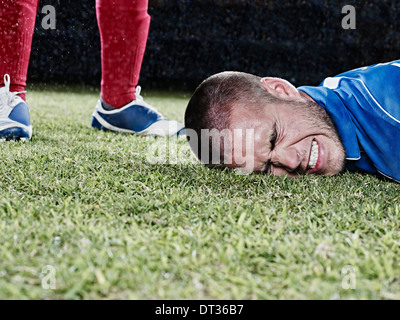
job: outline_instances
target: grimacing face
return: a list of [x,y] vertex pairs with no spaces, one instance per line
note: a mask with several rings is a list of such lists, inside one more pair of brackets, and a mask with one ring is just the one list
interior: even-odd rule
[[[345,151],[332,121],[326,111],[307,95],[298,91],[295,87],[285,80],[277,78],[262,78],[261,83],[262,87],[270,93],[281,99],[282,103],[270,105],[257,112],[251,111],[243,112],[243,108],[234,108],[231,117],[231,128],[245,130],[250,128],[254,130],[254,145],[251,152],[245,155],[246,162],[238,164],[235,160],[235,149],[232,155],[232,163],[225,166],[232,168],[241,168],[247,172],[263,172],[279,176],[285,175],[292,177],[303,174],[335,175],[344,169]],[[231,141],[233,146],[236,141]],[[241,151],[241,155],[247,151]]]

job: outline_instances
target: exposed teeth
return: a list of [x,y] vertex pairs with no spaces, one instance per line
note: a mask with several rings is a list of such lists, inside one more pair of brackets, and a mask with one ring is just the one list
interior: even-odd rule
[[319,151],[318,143],[315,141],[312,142],[312,147],[311,151],[310,160],[308,164],[308,167],[311,169],[315,168],[317,161],[318,161]]

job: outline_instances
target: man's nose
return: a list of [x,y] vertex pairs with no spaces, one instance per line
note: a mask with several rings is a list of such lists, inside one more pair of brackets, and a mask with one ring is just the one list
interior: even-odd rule
[[300,170],[301,162],[300,154],[296,148],[292,147],[288,148],[283,148],[277,151],[275,157],[276,155],[276,159],[272,162],[282,167],[289,172],[296,172]]

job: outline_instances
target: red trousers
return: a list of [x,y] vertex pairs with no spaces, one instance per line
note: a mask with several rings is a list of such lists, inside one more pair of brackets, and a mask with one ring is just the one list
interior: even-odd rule
[[[148,8],[148,0],[96,0],[96,11],[98,24],[100,32],[102,72],[101,89],[101,96],[106,103],[118,108],[135,99],[135,89],[138,83],[149,30],[150,18],[147,12]],[[28,68],[37,9],[39,4],[39,0],[0,0],[0,87],[4,85],[3,80],[5,74],[9,74],[11,78],[11,91],[23,91],[26,85],[27,73]]]

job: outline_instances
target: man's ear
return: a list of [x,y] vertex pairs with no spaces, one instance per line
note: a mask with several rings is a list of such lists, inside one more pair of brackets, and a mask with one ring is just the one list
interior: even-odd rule
[[289,82],[280,78],[266,77],[261,79],[261,86],[269,93],[274,96],[278,98],[284,99],[288,99],[292,100],[297,98],[301,98],[301,96],[298,90]]

